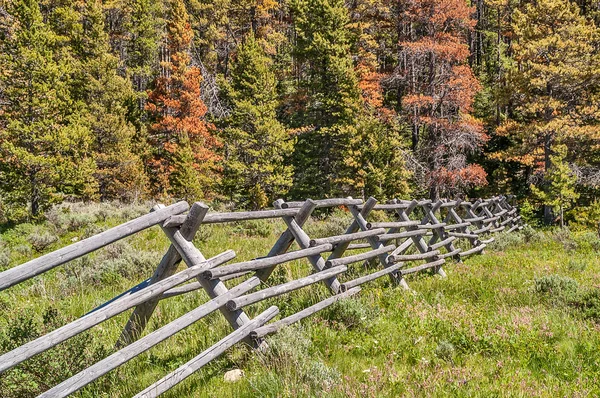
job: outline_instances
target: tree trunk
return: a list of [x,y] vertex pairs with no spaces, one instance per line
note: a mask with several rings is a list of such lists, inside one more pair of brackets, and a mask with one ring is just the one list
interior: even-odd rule
[[40,194],[39,189],[37,185],[35,177],[32,177],[31,181],[32,185],[31,192],[31,212],[32,216],[36,217],[39,215],[40,205]]
[[[551,154],[551,134],[547,134],[544,138],[544,172],[546,176],[551,166],[550,156]],[[552,207],[548,205],[544,205],[544,224],[548,225],[552,224],[553,216]],[[544,184],[548,183],[545,180]]]
[[430,199],[434,202],[438,201],[439,199],[439,188],[437,185],[437,184],[430,187]]
[[564,219],[563,214],[564,216],[563,207],[561,203],[560,208],[560,226],[562,230],[564,227]]
[[[418,145],[419,141],[419,127],[416,121],[414,123],[413,121],[412,133],[411,140],[412,138],[411,147],[411,148],[413,152],[417,150]],[[414,116],[416,120],[416,110]]]

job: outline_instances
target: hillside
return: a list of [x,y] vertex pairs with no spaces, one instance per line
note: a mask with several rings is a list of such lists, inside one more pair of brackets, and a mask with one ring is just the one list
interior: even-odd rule
[[[406,277],[413,292],[390,287],[386,278],[367,284],[359,296],[341,302],[268,339],[270,349],[258,354],[239,344],[165,396],[390,396],[461,395],[468,396],[511,395],[529,396],[592,395],[600,393],[595,377],[600,363],[600,282],[598,277],[600,240],[593,232],[526,228],[518,234],[500,235],[484,254],[470,257],[461,264],[445,264],[446,279],[424,273]],[[2,353],[83,314],[149,276],[169,244],[157,226],[146,231],[9,290],[1,292],[0,345]],[[42,225],[23,224],[1,230],[0,271],[147,212],[151,205],[125,206],[116,204],[67,204],[53,208]],[[229,326],[220,314],[213,314],[103,378],[81,392],[81,396],[128,397],[178,367],[229,332]],[[4,397],[30,396],[48,388],[110,352],[129,314],[125,313],[0,376],[0,395]],[[280,221],[256,221],[203,227],[194,242],[209,257],[231,247],[241,261],[263,255],[286,226]],[[329,294],[323,285],[311,287],[251,308],[250,317],[274,303],[286,315],[320,300]],[[204,293],[196,292],[162,301],[150,324],[151,331],[206,301]],[[340,233],[348,224],[349,215],[339,210],[312,221],[305,229],[312,235]],[[296,261],[278,269],[270,284],[307,274],[311,268],[307,261]],[[224,383],[222,373],[235,367],[245,371],[245,376],[237,383]]]

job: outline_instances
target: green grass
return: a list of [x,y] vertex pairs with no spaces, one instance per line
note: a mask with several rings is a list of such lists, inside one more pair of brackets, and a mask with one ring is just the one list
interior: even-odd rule
[[[592,232],[530,231],[502,237],[482,255],[470,257],[461,264],[446,263],[447,279],[425,273],[408,277],[411,293],[390,285],[387,278],[368,284],[358,297],[343,302],[269,338],[269,349],[256,353],[239,344],[165,395],[169,397],[269,397],[322,396],[330,397],[433,396],[599,396],[600,388],[597,378],[600,362],[600,258],[600,241]],[[154,262],[158,262],[169,243],[157,227],[129,239],[115,253],[106,248],[85,261],[58,269],[0,293],[0,350],[7,351],[13,338],[27,340],[15,326],[19,317],[34,320],[31,329],[52,330],[55,320],[43,326],[42,315],[50,308],[56,308],[64,323],[81,315],[150,275]],[[107,375],[78,394],[87,397],[129,397],[181,365],[230,332],[229,326],[219,312],[213,314]],[[83,365],[110,353],[129,312],[97,326],[82,339],[60,345],[28,368],[19,368],[0,376],[0,397],[25,396],[44,390],[38,379],[55,377],[57,382]],[[194,243],[209,257],[229,248],[236,250],[239,261],[266,254],[284,227],[282,222],[261,222],[206,227]],[[248,308],[251,317],[273,304],[279,306],[284,316],[324,299],[329,294],[321,284]],[[11,259],[6,269],[39,254],[26,248],[31,231],[39,226],[23,225],[3,231],[1,251]],[[162,301],[150,323],[150,332],[206,301],[206,294],[198,292]],[[49,252],[78,238],[92,225],[105,229],[122,221],[123,215],[107,216],[68,230],[47,222],[43,227],[60,238],[44,250]],[[311,236],[340,230],[347,220],[347,214],[335,213],[332,217],[312,222],[307,228]],[[278,268],[268,283],[274,284],[310,273],[310,265],[303,260]],[[224,383],[223,372],[236,368],[244,369],[245,376],[237,383]],[[69,355],[69,345],[88,347],[78,354],[79,365]],[[349,272],[365,272],[356,263]],[[129,262],[116,260],[128,255]]]

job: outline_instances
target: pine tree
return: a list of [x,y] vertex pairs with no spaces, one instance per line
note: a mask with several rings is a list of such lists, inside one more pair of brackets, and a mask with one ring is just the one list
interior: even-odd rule
[[224,122],[225,159],[223,184],[224,192],[229,196],[256,209],[264,206],[277,197],[285,194],[291,185],[292,167],[286,164],[286,158],[293,150],[294,140],[290,138],[285,128],[276,118],[276,110],[278,103],[276,88],[277,83],[271,61],[266,55],[254,35],[250,34],[238,49],[231,73],[231,82],[226,91],[231,107],[231,114]]
[[162,11],[162,3],[151,0],[126,0],[122,10],[127,17],[124,27],[126,33],[125,44],[126,54],[124,60],[130,74],[134,89],[139,95],[140,108],[143,108],[147,94],[146,89],[158,70],[159,61],[158,57],[163,25]]
[[84,102],[87,108],[85,112],[89,121],[89,126],[94,136],[94,157],[97,167],[95,177],[98,182],[100,198],[128,200],[136,199],[144,193],[147,182],[140,157],[134,153],[134,139],[136,132],[134,125],[128,121],[128,103],[135,100],[135,95],[128,80],[118,75],[119,59],[111,53],[107,34],[104,28],[104,17],[100,0],[86,2],[80,14],[81,29],[71,33],[74,51],[78,64],[74,97]]
[[565,160],[567,153],[567,147],[564,145],[556,145],[554,149],[555,154],[550,155],[551,166],[546,175],[547,185],[540,189],[533,185],[531,187],[533,195],[536,197],[545,205],[551,206],[555,210],[557,210],[559,215],[561,228],[564,228],[564,214],[565,208],[571,205],[579,196],[575,189],[577,178],[574,174]]
[[[390,117],[394,116],[394,110],[389,108],[384,102],[384,93],[383,80],[385,76],[382,65],[390,55],[386,52],[390,36],[389,32],[393,27],[393,21],[388,17],[391,13],[389,1],[375,0],[358,0],[349,3],[350,22],[348,26],[351,32],[351,52],[355,58],[355,72],[359,82],[363,103],[369,107],[376,110],[381,116]],[[390,49],[395,47],[390,45]]]
[[365,108],[357,118],[355,127],[351,136],[349,145],[343,154],[345,168],[340,179],[344,193],[365,199],[372,196],[382,200],[408,196],[411,190],[408,182],[411,176],[406,168],[403,155],[407,149],[401,134],[401,127],[382,120],[373,112]]
[[347,26],[349,19],[343,0],[295,0],[291,4],[296,39],[294,53],[297,65],[295,65],[297,88],[286,107],[293,108],[290,123],[300,132],[294,154],[295,177],[295,194],[300,197],[315,195],[332,195],[343,194],[343,189],[338,185],[344,169],[343,153],[347,149],[354,130],[353,126],[360,106],[360,92],[350,53],[350,33]]
[[398,17],[399,58],[391,80],[396,82],[397,107],[410,123],[412,136],[412,149],[424,172],[417,176],[419,180],[424,181],[431,197],[435,199],[442,195],[451,195],[473,186],[485,185],[486,174],[482,167],[468,162],[468,155],[478,151],[488,137],[483,131],[483,124],[471,115],[475,95],[481,87],[467,63],[469,55],[467,36],[476,23],[471,17],[474,10],[463,0],[416,0],[398,3],[394,11]]
[[[167,55],[161,64],[163,70],[161,76],[156,80],[155,87],[150,94],[146,108],[153,119],[149,129],[149,141],[153,149],[152,158],[147,162],[154,193],[171,195],[189,200],[213,195],[215,186],[218,182],[218,166],[219,156],[214,152],[221,145],[213,133],[213,126],[204,120],[206,108],[200,97],[200,85],[201,77],[199,69],[190,65],[189,49],[193,36],[184,2],[180,0],[173,0],[170,5],[170,17],[167,28],[167,46],[160,51]],[[182,181],[189,185],[182,187]]]
[[65,55],[65,50],[59,48],[60,39],[44,22],[38,3],[31,0],[20,0],[10,4],[3,16],[2,49],[0,57],[2,97],[0,116],[0,185],[2,200],[8,209],[4,211],[15,219],[25,216],[28,204],[31,216],[37,216],[52,203],[66,196],[84,198],[94,197],[97,187],[92,175],[96,167],[91,156],[93,139],[77,103],[72,100],[70,91],[71,77],[74,71],[71,58]]
[[[406,169],[404,159],[407,153],[405,125],[399,122],[397,112],[386,103],[384,95],[384,80],[386,76],[382,63],[386,63],[389,33],[394,27],[393,21],[388,18],[391,13],[389,1],[359,0],[349,4],[351,22],[348,26],[352,34],[351,51],[355,59],[355,70],[361,95],[361,104],[355,123],[356,128],[351,137],[348,149],[344,154],[345,167],[343,180],[345,191],[353,196],[365,198],[374,196],[381,200],[390,198],[405,197],[411,190],[409,183],[412,174]],[[390,43],[389,49],[395,47]]]
[[[578,166],[588,166],[590,161],[597,161],[598,145],[600,134],[598,123],[600,116],[600,54],[597,49],[600,44],[600,33],[594,23],[580,15],[579,7],[567,0],[540,0],[535,6],[531,4],[515,12],[513,27],[515,41],[513,45],[514,63],[509,72],[509,80],[514,103],[518,104],[514,116],[497,129],[496,134],[511,142],[509,148],[494,154],[494,158],[519,164],[526,171],[519,173],[525,177],[533,172],[542,186],[549,183],[544,176],[552,166],[551,156],[556,144],[566,144],[572,157],[577,156]],[[550,206],[546,206],[544,218],[548,224],[552,217]]]

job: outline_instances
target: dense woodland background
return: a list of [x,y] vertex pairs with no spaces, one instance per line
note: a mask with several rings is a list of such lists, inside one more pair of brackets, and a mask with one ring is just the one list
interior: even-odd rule
[[54,203],[67,200],[201,199],[254,209],[268,206],[275,197],[297,198],[342,196],[389,198],[398,197],[516,194],[526,214],[543,216],[547,223],[564,219],[582,224],[600,218],[600,29],[600,2],[587,0],[473,0],[238,0],[88,0],[0,0],[0,222],[14,222],[35,219]]

